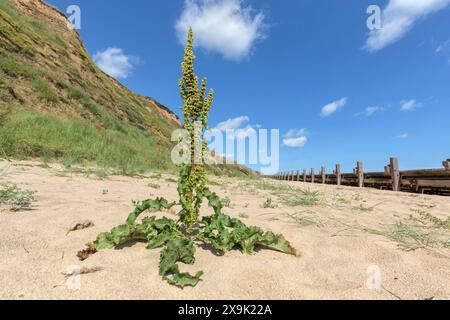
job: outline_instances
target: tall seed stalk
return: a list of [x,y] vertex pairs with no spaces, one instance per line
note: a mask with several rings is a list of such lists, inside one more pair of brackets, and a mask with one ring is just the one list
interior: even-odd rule
[[212,88],[206,96],[207,84],[207,79],[203,78],[199,89],[199,78],[195,74],[194,66],[195,58],[193,50],[194,40],[192,28],[190,28],[188,34],[187,44],[185,48],[182,66],[182,76],[179,81],[180,93],[183,104],[182,108],[184,120],[183,128],[188,131],[190,142],[190,161],[182,166],[179,183],[178,190],[183,211],[181,220],[185,227],[188,234],[192,231],[194,225],[198,220],[200,207],[202,202],[203,195],[202,191],[206,188],[206,179],[205,168],[203,160],[207,145],[203,135],[205,130],[207,130],[207,121],[209,113],[213,100],[213,90]]

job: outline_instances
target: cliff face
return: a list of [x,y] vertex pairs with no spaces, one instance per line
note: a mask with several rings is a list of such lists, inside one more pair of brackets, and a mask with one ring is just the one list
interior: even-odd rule
[[11,10],[2,10],[0,18],[1,30],[0,37],[1,53],[14,60],[35,69],[41,73],[41,78],[59,98],[50,104],[44,99],[40,99],[31,92],[26,92],[27,85],[20,79],[9,79],[17,89],[17,95],[23,98],[29,107],[40,109],[50,109],[54,112],[95,120],[96,115],[88,112],[80,112],[75,99],[67,99],[69,92],[63,83],[82,91],[102,108],[120,121],[125,121],[142,129],[146,129],[167,136],[167,132],[160,128],[161,122],[168,127],[175,127],[180,125],[178,118],[166,108],[161,108],[157,102],[152,99],[141,96],[132,92],[96,67],[86,50],[77,32],[71,28],[64,14],[40,0],[4,0],[4,7]]
[[[65,15],[55,8],[40,0],[0,0],[0,157],[13,157],[17,158],[38,157],[53,158],[70,162],[94,162],[100,166],[120,168],[123,173],[152,169],[175,169],[169,157],[174,143],[170,141],[172,132],[182,124],[177,116],[169,109],[153,99],[136,94],[98,68],[86,50],[78,33],[70,25]],[[211,170],[217,174],[242,172],[248,175],[250,171],[243,166],[216,166]]]
[[[55,8],[39,0],[0,0],[0,136],[0,156],[17,157],[35,157],[68,158],[98,162],[101,154],[102,164],[111,166],[149,168],[153,167],[165,169],[174,167],[170,161],[170,151],[173,145],[170,139],[172,131],[180,126],[180,121],[174,113],[153,99],[139,95],[126,88],[120,83],[100,70],[92,60],[84,46],[78,33],[71,28],[65,16]],[[33,126],[37,122],[46,124],[39,126]],[[51,130],[61,131],[60,136]]]

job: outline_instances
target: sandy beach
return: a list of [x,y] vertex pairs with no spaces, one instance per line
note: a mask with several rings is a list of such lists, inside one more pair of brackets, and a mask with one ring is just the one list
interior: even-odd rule
[[[1,162],[0,167],[0,184],[15,184],[22,189],[37,191],[31,210],[14,212],[5,205],[0,206],[0,273],[0,299],[450,299],[450,230],[435,226],[426,216],[446,220],[450,210],[450,198],[445,197],[343,187],[266,180],[210,177],[214,184],[210,189],[231,200],[224,212],[245,222],[284,235],[301,253],[300,258],[264,249],[252,255],[245,255],[236,250],[219,257],[198,246],[194,266],[181,266],[182,270],[191,271],[204,270],[202,280],[197,287],[181,289],[168,285],[158,274],[159,250],[145,250],[145,243],[137,243],[118,250],[102,250],[81,263],[75,254],[101,232],[107,231],[124,221],[133,207],[132,201],[162,196],[171,201],[177,200],[175,177],[164,174],[160,177],[149,174],[140,178],[113,176],[102,179],[92,174],[67,170],[53,163],[47,168],[38,162]],[[65,275],[73,266],[98,270],[81,276],[78,288],[71,286]],[[95,226],[80,230],[68,232],[76,223],[91,220]],[[303,191],[314,192],[315,204],[302,204]],[[176,218],[177,210],[154,214]],[[373,277],[380,279],[380,285],[371,285]],[[212,210],[205,205],[202,214],[210,214]]]

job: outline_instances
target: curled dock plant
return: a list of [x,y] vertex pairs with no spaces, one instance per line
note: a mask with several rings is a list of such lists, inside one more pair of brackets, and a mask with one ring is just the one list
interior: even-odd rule
[[[297,251],[284,237],[254,226],[247,226],[239,220],[228,216],[222,213],[223,206],[227,204],[216,194],[208,189],[204,163],[197,158],[203,159],[206,152],[207,145],[203,135],[207,128],[207,119],[213,100],[213,90],[206,94],[207,82],[203,79],[199,88],[199,81],[194,72],[193,33],[190,28],[182,68],[182,77],[179,82],[183,107],[184,123],[183,127],[189,135],[190,147],[188,148],[190,155],[189,161],[181,166],[178,184],[179,202],[169,202],[163,198],[142,201],[136,204],[136,208],[129,216],[125,223],[114,228],[109,232],[99,234],[96,240],[88,244],[87,248],[79,252],[78,256],[83,259],[99,250],[116,248],[130,241],[143,241],[147,243],[147,249],[161,248],[159,267],[159,273],[168,283],[182,288],[197,285],[203,273],[202,271],[192,274],[180,271],[178,263],[194,264],[195,258],[196,242],[210,245],[219,253],[223,254],[230,250],[239,249],[244,253],[252,253],[257,245],[289,254],[298,255]],[[146,216],[138,222],[138,218],[142,213],[160,211],[164,209],[169,209],[176,205],[181,205],[182,209],[179,214],[179,220],[175,221],[164,217],[160,218]],[[214,215],[199,218],[200,208],[205,199],[214,211]]]

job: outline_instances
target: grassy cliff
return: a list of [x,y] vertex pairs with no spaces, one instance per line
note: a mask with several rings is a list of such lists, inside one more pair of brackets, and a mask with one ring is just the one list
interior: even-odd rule
[[[174,113],[153,99],[136,94],[100,70],[91,59],[80,38],[79,34],[68,26],[66,17],[56,9],[39,0],[1,0],[0,5],[0,157],[17,158],[39,158],[61,161],[68,164],[77,163],[94,164],[100,167],[117,169],[125,175],[150,170],[174,170],[174,166],[170,160],[170,151],[173,145],[170,139],[172,131],[180,126],[180,121]],[[215,168],[214,173],[249,172],[246,168],[233,166]]]

